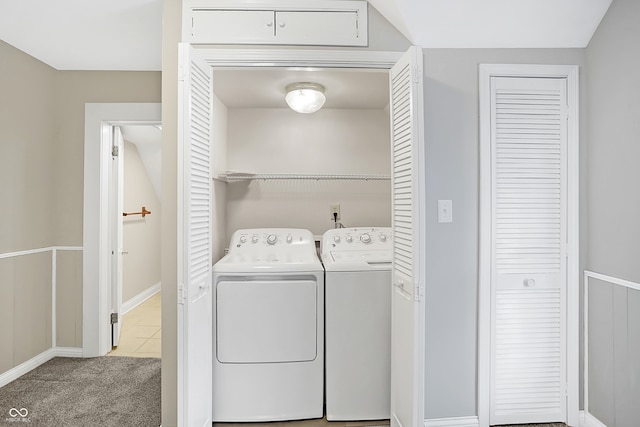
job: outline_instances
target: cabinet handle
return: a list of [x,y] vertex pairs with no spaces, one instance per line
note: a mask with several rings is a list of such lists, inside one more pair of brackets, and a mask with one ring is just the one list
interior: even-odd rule
[[523,282],[524,286],[527,287],[531,287],[535,286],[535,280],[533,279],[525,279]]
[[280,22],[279,25],[280,28],[284,28],[286,24],[285,22]]
[[273,22],[271,21],[266,24],[267,27],[271,27],[273,26]]

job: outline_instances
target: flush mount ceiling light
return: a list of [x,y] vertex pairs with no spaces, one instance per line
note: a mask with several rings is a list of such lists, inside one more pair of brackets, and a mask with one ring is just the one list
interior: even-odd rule
[[309,83],[303,82],[301,83],[294,83],[286,86],[286,94],[285,99],[290,108],[295,111],[301,113],[312,113],[317,111],[322,107],[325,102],[326,98],[324,94],[325,87],[316,83]]

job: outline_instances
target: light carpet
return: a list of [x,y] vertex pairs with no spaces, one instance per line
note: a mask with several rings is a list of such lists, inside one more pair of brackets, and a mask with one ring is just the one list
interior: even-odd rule
[[21,426],[66,427],[109,426],[126,427],[130,426],[151,427],[159,427],[161,420],[161,401],[160,358],[108,357],[96,358],[55,358],[8,384],[0,389],[0,426]]

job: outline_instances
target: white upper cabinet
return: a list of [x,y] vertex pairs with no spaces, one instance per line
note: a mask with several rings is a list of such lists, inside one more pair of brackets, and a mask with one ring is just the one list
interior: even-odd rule
[[183,36],[184,41],[194,44],[257,44],[290,45],[345,46],[364,46],[368,45],[367,22],[367,2],[362,0],[321,0],[302,3],[298,1],[192,0],[185,2]]

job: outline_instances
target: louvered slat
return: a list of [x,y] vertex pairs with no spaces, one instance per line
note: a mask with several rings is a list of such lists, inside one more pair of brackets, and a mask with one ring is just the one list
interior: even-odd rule
[[[561,93],[554,91],[497,90],[495,97],[495,124],[494,145],[495,195],[494,204],[495,232],[495,260],[497,272],[513,274],[541,273],[558,273],[560,269],[561,246],[558,239],[548,238],[560,231],[561,211]],[[518,235],[517,240],[511,239],[509,235]]]
[[210,217],[211,211],[210,190],[210,151],[211,121],[209,87],[210,89],[210,77],[205,71],[200,69],[196,63],[192,63],[191,70],[190,126],[189,169],[189,211],[185,214],[189,217],[188,226],[188,253],[189,277],[191,281],[201,281],[208,276],[210,268]]
[[408,278],[413,277],[413,235],[412,231],[413,223],[413,154],[411,128],[411,92],[410,67],[407,66],[394,76],[392,82],[392,106],[393,110],[392,127],[393,148],[392,152],[393,180],[393,204],[394,250],[393,259],[396,272]]
[[531,414],[561,413],[560,396],[562,392],[561,372],[562,354],[560,350],[562,335],[560,318],[561,314],[561,294],[559,290],[554,290],[497,291],[495,306],[496,326],[495,337],[496,341],[495,358],[495,415],[506,416],[525,412]]

